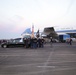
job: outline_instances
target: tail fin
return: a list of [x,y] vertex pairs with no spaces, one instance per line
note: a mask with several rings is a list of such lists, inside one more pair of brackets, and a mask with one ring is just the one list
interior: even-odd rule
[[21,35],[26,34],[26,33],[31,34],[31,28],[27,28]]

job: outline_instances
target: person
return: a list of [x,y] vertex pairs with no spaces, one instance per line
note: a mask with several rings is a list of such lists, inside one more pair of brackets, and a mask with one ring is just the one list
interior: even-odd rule
[[50,42],[52,48],[52,41],[53,43],[52,37],[50,37]]
[[72,45],[72,41],[71,37],[69,41],[70,45]]
[[33,48],[33,38],[30,39],[31,48]]
[[43,49],[44,45],[44,40],[45,39],[41,38],[41,46]]
[[33,48],[37,48],[37,38],[34,38],[33,41]]
[[41,42],[42,44],[41,39],[40,37],[37,42],[38,42],[38,47],[41,48]]

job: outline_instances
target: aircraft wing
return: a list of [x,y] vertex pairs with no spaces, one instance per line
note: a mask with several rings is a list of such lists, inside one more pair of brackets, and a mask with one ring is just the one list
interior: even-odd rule
[[53,27],[46,27],[48,28],[44,28],[44,30],[42,34],[48,36],[46,37],[51,37],[55,38],[58,37],[58,36]]

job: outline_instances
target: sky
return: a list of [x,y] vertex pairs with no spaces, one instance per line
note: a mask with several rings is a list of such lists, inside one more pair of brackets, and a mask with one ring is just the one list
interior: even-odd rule
[[34,25],[34,29],[36,32],[39,28],[39,30],[43,30],[44,27],[51,27],[53,26],[58,28],[59,27],[72,28],[76,28],[76,0],[0,0],[0,39],[3,39],[7,38],[5,39],[11,38],[20,37],[21,35],[25,30],[26,29],[30,27],[31,29],[32,25]]

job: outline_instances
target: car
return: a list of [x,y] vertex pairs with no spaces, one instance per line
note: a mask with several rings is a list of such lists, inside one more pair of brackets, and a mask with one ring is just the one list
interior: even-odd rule
[[9,40],[6,42],[1,43],[1,47],[3,48],[14,47],[24,47],[25,45],[22,39],[23,38],[19,38],[15,39]]

